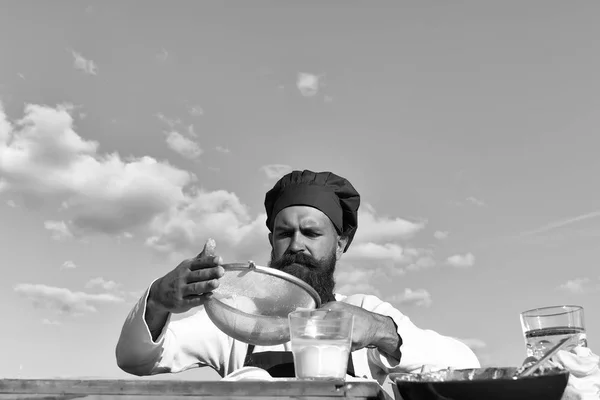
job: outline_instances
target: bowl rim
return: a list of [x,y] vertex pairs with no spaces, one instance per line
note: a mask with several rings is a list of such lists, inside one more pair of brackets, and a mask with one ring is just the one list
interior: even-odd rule
[[[493,382],[520,381],[536,379],[543,379],[544,377],[566,375],[570,374],[568,370],[554,369],[540,375],[532,375],[515,379],[510,378],[512,377],[507,377],[492,379],[475,379],[471,380],[463,379],[458,379],[438,381],[427,381],[429,380],[417,381],[403,380],[399,379],[399,375],[423,375],[419,373],[412,374],[410,373],[390,373],[388,376],[391,382],[395,384],[399,382],[403,384],[429,384],[433,383],[438,384],[444,384],[466,382]],[[520,368],[518,367],[483,367],[481,368],[461,368],[453,369],[453,371],[468,371],[490,369],[509,369]],[[429,371],[433,373],[438,371]],[[428,372],[424,374],[430,373]]]
[[[321,305],[321,299],[318,293],[308,284],[299,278],[287,273],[271,267],[265,267],[256,265],[254,262],[250,261],[246,263],[230,263],[221,265],[225,270],[236,271],[251,271],[274,276],[285,280],[302,288],[312,297],[315,302],[315,308],[319,308]],[[218,293],[218,288],[214,290]]]

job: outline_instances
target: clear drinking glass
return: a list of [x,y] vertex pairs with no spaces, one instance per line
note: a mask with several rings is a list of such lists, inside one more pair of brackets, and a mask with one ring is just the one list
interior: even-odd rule
[[521,323],[527,349],[527,357],[533,356],[539,359],[549,350],[565,338],[573,336],[577,336],[572,345],[566,346],[566,350],[578,346],[583,346],[587,347],[587,339],[584,320],[584,311],[581,306],[571,305],[543,307],[525,311],[520,314]]
[[290,313],[288,317],[290,328],[291,345],[293,354],[296,377],[300,379],[318,380],[339,379],[345,379],[352,340],[352,333],[354,318],[352,314],[342,311],[316,310],[304,310]]

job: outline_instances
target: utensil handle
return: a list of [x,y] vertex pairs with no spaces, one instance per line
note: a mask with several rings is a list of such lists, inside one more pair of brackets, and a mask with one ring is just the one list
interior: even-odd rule
[[541,365],[555,354],[561,349],[569,342],[572,341],[575,336],[571,336],[562,340],[550,350],[539,360],[534,364],[523,371],[518,377],[525,377],[530,375],[538,369]]

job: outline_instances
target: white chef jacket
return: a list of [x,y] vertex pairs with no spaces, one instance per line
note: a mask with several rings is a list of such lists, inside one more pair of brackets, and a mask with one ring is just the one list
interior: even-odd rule
[[[218,329],[209,318],[203,306],[199,306],[177,321],[170,314],[165,326],[155,342],[152,337],[144,318],[149,291],[149,287],[130,312],[123,326],[116,348],[117,365],[126,372],[139,376],[163,373],[175,373],[197,367],[208,366],[214,369],[223,377],[244,366],[248,345],[230,337]],[[375,379],[381,386],[389,373],[400,372],[419,372],[424,365],[432,370],[448,368],[480,368],[480,362],[468,346],[456,339],[441,335],[433,331],[419,328],[406,316],[389,304],[372,295],[359,294],[348,296],[336,294],[336,300],[357,306],[372,312],[391,317],[399,329],[397,331],[402,339],[400,362],[376,349],[364,348],[351,353],[356,377]],[[291,346],[288,342],[282,345],[270,346],[255,346],[254,353],[266,351],[291,351]]]

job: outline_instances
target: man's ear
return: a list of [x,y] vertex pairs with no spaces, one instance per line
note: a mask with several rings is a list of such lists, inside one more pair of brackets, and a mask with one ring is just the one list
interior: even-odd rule
[[345,249],[348,242],[348,238],[344,236],[338,236],[337,244],[336,249],[336,260],[340,260],[343,254]]
[[272,248],[273,246],[273,234],[270,232],[268,235],[268,239],[271,246]]

